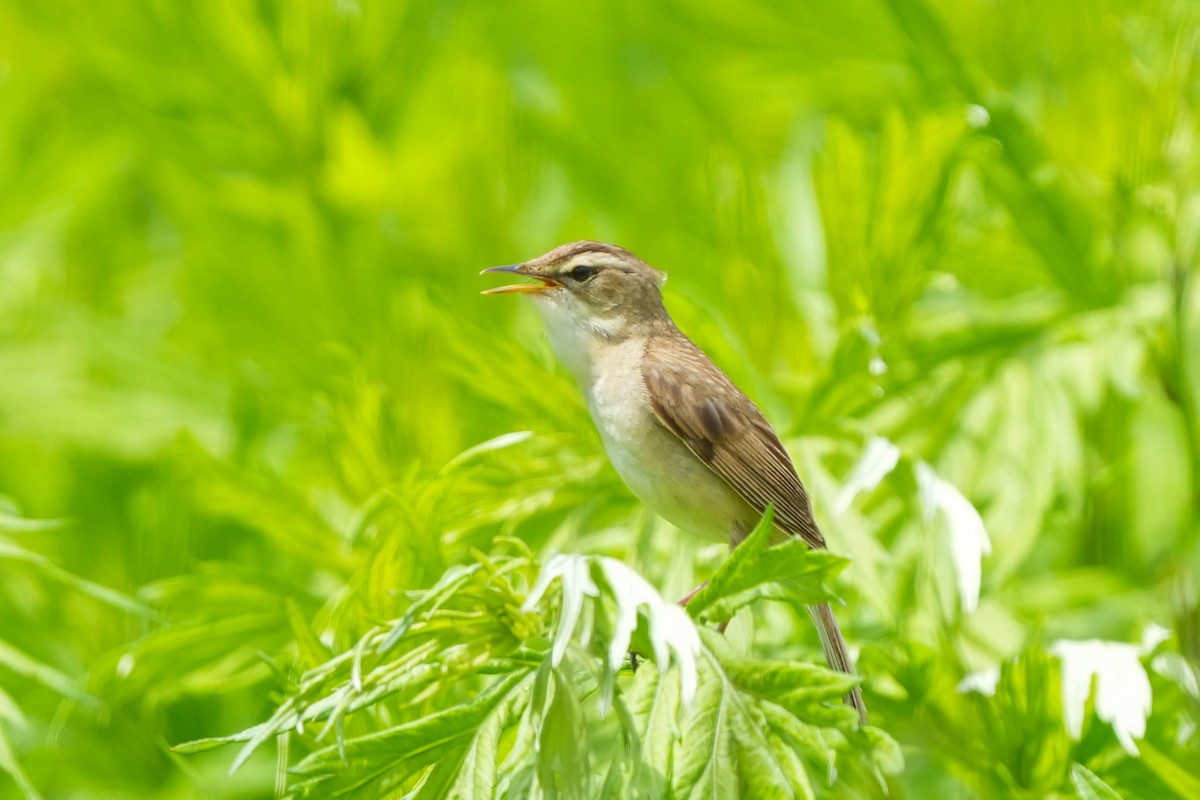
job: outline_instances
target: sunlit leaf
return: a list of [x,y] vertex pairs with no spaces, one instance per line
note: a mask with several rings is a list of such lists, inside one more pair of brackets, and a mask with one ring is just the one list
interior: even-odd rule
[[825,585],[849,563],[844,559],[825,551],[812,551],[800,539],[792,538],[779,545],[768,547],[769,541],[774,534],[773,512],[769,509],[757,526],[721,565],[701,590],[688,602],[687,611],[694,617],[721,621],[728,620],[736,610],[763,598],[778,599],[804,605],[835,599]]
[[1121,796],[1100,778],[1081,764],[1074,764],[1071,768],[1071,780],[1077,795],[1081,800],[1121,800]]
[[9,743],[4,727],[0,724],[0,770],[8,774],[17,785],[23,796],[28,800],[39,800],[42,796],[33,785],[17,761]]

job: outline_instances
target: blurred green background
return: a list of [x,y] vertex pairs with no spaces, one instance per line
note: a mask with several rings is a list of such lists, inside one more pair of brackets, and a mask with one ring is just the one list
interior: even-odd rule
[[[646,516],[610,470],[573,384],[553,363],[537,320],[524,303],[480,296],[479,268],[526,259],[573,238],[613,240],[671,274],[665,297],[677,321],[765,408],[797,459],[833,548],[855,559],[840,585],[843,624],[860,653],[873,720],[904,743],[908,762],[893,797],[1065,796],[1077,761],[1128,797],[1186,797],[1200,782],[1195,660],[1200,652],[1200,404],[1195,272],[1200,241],[1200,5],[1188,0],[724,2],[476,3],[349,0],[84,3],[6,0],[0,17],[0,797],[269,797],[277,776],[269,753],[228,779],[229,753],[181,757],[169,745],[241,729],[268,715],[298,647],[343,651],[371,624],[403,611],[405,595],[508,532],[535,546],[620,555],[670,593],[682,594],[721,557]],[[1046,649],[1058,637],[1137,642],[1152,621],[1172,632],[1150,671],[1156,696],[1141,759],[1124,755],[1107,725],[1090,721],[1078,743],[1062,732]],[[912,465],[929,462],[979,508],[992,539],[978,612],[959,611],[944,530],[923,520]],[[903,464],[839,516],[832,512],[841,485],[874,435],[899,445]],[[1001,663],[1028,667],[993,699],[954,691],[963,675]],[[819,658],[812,631],[794,619],[775,639]],[[467,448],[516,430],[533,436],[485,453],[454,461]]]

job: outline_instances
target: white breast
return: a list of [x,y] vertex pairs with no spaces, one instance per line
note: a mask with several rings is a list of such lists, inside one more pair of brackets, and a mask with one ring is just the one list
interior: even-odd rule
[[632,336],[619,342],[605,337],[602,332],[578,326],[576,317],[553,303],[538,302],[557,356],[578,381],[612,464],[633,493],[659,515],[688,532],[721,541],[728,540],[735,524],[744,524],[758,517],[747,504],[679,439],[659,421],[653,411],[640,368],[646,339]]

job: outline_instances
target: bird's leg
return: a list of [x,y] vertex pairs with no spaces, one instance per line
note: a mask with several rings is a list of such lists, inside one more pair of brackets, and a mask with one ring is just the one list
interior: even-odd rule
[[[709,582],[705,581],[692,590],[680,600],[678,601],[678,605],[685,608],[695,595],[699,593]],[[717,624],[717,629],[719,633],[723,633],[728,625],[728,620]]]
[[[730,549],[731,551],[747,537],[748,531],[742,524],[735,524],[731,532],[730,543]],[[678,605],[685,608],[691,600],[709,583],[706,580],[692,590],[680,600],[678,601]],[[727,620],[718,624],[717,629],[719,633],[724,633],[729,623]]]
[[678,601],[678,605],[685,608],[694,597],[697,594],[708,584],[708,581],[706,580],[692,590],[686,595]]

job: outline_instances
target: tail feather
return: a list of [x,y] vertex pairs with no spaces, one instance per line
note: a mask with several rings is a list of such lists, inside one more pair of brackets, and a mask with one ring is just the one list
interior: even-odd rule
[[[818,605],[808,606],[807,610],[816,624],[829,666],[833,669],[851,675],[857,675],[851,662],[847,645],[834,616],[832,609],[827,602]],[[852,706],[858,711],[862,725],[867,723],[867,711],[859,687],[855,686],[845,699],[848,705]]]

